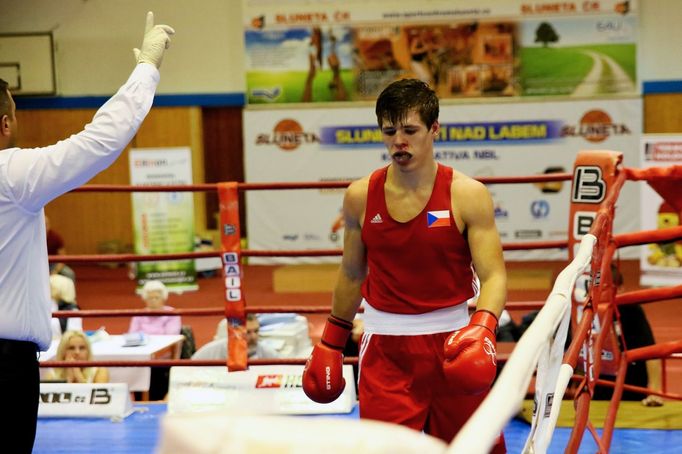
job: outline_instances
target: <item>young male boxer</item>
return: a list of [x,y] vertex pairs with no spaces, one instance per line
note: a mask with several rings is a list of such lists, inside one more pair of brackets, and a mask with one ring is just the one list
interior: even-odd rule
[[[506,275],[499,236],[495,225],[492,199],[484,185],[454,169],[437,163],[434,157],[434,142],[439,135],[439,102],[433,90],[419,80],[407,79],[393,82],[381,93],[376,103],[376,116],[392,162],[350,185],[345,193],[343,213],[345,223],[343,259],[333,297],[333,306],[320,343],[315,346],[304,371],[302,388],[312,400],[324,403],[337,399],[346,385],[342,375],[342,350],[352,329],[352,321],[363,298],[365,331],[360,350],[359,404],[361,417],[401,424],[450,442],[483,399],[496,375],[495,336],[497,321],[506,301]],[[504,440],[501,434],[493,449],[495,453],[505,452]],[[476,312],[469,318],[467,303],[476,299]]]

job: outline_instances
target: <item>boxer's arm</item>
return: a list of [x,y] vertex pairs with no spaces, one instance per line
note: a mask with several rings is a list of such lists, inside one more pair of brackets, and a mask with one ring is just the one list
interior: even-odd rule
[[452,333],[445,341],[443,370],[446,376],[465,394],[478,394],[489,389],[496,375],[496,327],[506,299],[506,276],[501,245],[494,221],[494,212],[492,200],[485,186],[470,178],[461,175],[453,181],[453,199],[457,204],[458,214],[465,227],[465,233],[470,249],[474,266],[481,282],[481,289],[476,311],[467,326]]
[[507,290],[506,273],[500,238],[495,223],[493,201],[488,191],[484,185],[472,179],[467,178],[466,181],[460,181],[455,200],[458,205],[466,230],[466,236],[470,249],[474,266],[481,283],[480,296],[477,303],[477,310],[485,310],[493,313],[498,319],[505,305]]
[[352,323],[362,298],[360,291],[366,272],[365,249],[361,239],[361,218],[366,197],[366,185],[363,193],[363,185],[354,183],[346,191],[343,207],[343,216],[345,224],[344,239],[344,253],[333,296],[332,313],[327,321],[320,341],[314,348],[305,366],[302,378],[303,391],[311,400],[321,403],[328,403],[338,399],[345,387],[345,380],[343,376],[343,349],[351,332]]
[[352,321],[362,300],[361,286],[367,274],[366,249],[361,237],[362,221],[367,195],[368,179],[363,179],[355,182],[350,185],[345,194],[343,206],[343,215],[345,223],[343,257],[333,294],[332,315],[347,321]]

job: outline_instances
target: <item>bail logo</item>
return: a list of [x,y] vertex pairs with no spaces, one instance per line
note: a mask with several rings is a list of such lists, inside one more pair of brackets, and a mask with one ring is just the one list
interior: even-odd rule
[[596,204],[601,203],[606,194],[606,183],[603,177],[601,168],[597,166],[577,166],[574,171],[572,195],[571,202]]
[[596,212],[577,211],[574,215],[573,232],[573,238],[579,241],[584,235],[588,234],[594,221],[596,217]]
[[43,404],[70,404],[101,405],[106,405],[110,403],[112,399],[112,395],[109,389],[105,388],[93,388],[88,396],[82,393],[62,392],[40,392],[40,402]]

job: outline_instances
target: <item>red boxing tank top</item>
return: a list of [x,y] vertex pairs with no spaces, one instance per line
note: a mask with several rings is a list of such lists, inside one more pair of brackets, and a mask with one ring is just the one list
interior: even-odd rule
[[362,294],[372,307],[385,312],[408,314],[418,314],[453,306],[466,301],[477,293],[477,281],[474,277],[471,255],[468,244],[458,229],[451,212],[451,185],[453,172],[452,168],[438,164],[437,174],[431,196],[423,210],[413,219],[404,223],[391,219],[386,205],[384,187],[388,166],[374,171],[370,177],[365,215],[362,230],[362,237],[367,253],[368,274],[362,286]]

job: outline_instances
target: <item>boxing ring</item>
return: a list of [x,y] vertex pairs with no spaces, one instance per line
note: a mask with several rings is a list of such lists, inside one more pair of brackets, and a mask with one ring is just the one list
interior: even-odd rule
[[[572,214],[593,212],[594,216],[587,234],[583,238],[573,260],[560,274],[549,297],[532,325],[523,335],[488,397],[453,442],[449,452],[487,452],[499,431],[518,411],[533,373],[537,370],[535,405],[531,432],[522,452],[546,452],[550,445],[559,412],[559,405],[571,381],[578,381],[574,399],[576,418],[564,452],[578,453],[585,431],[590,432],[599,453],[608,452],[613,440],[615,421],[623,390],[628,389],[680,400],[682,396],[624,384],[627,365],[633,361],[668,357],[682,351],[682,341],[668,342],[631,350],[624,348],[621,355],[615,354],[616,379],[602,434],[598,433],[589,417],[591,397],[601,370],[603,348],[612,332],[614,315],[618,320],[617,306],[665,300],[682,296],[682,286],[632,292],[616,295],[611,269],[614,254],[619,248],[661,241],[670,241],[682,238],[682,228],[678,227],[616,235],[612,231],[616,202],[625,180],[646,181],[669,203],[682,208],[678,194],[673,188],[682,175],[680,166],[642,170],[621,167],[622,154],[613,152],[580,152],[574,169],[590,167],[599,170],[602,186],[605,191],[602,198],[592,205],[580,204],[573,200]],[[563,347],[566,339],[569,322],[573,325],[573,339],[565,354]],[[577,298],[575,283],[582,278],[588,293]],[[574,173],[572,194],[577,194],[576,188],[580,184],[578,171]],[[569,237],[569,248],[576,245],[578,239]],[[577,366],[582,366],[583,375],[573,375]],[[600,329],[596,330],[594,323],[597,312]],[[576,232],[573,224],[568,232]]]
[[[626,180],[654,182],[682,181],[682,172],[641,171],[620,166],[621,155],[612,152],[607,157],[581,154],[575,166],[601,166],[609,189],[600,204],[588,207],[577,205],[571,210],[594,211],[594,221],[577,249],[577,239],[571,238],[565,241],[540,241],[503,244],[503,250],[568,248],[571,262],[559,275],[546,302],[509,302],[505,308],[515,310],[541,309],[539,314],[509,356],[498,355],[506,364],[490,394],[449,448],[448,452],[486,452],[500,430],[504,430],[510,452],[576,452],[586,447],[603,453],[620,446],[620,440],[628,437],[623,430],[614,428],[622,390],[634,390],[682,400],[682,396],[664,392],[657,392],[623,384],[628,362],[650,358],[665,358],[682,352],[682,341],[669,342],[639,349],[623,350],[616,360],[617,380],[610,384],[615,390],[601,435],[589,419],[589,407],[594,386],[605,382],[598,379],[602,364],[599,352],[612,332],[614,315],[618,319],[617,306],[658,301],[682,296],[682,286],[616,294],[611,278],[610,266],[616,249],[654,242],[682,239],[682,227],[614,235],[612,229],[615,206],[620,189]],[[247,313],[292,312],[303,314],[329,313],[330,305],[281,307],[245,305],[239,281],[241,258],[253,257],[340,256],[340,249],[310,250],[242,250],[240,245],[238,191],[254,190],[344,188],[348,182],[308,183],[230,183],[153,187],[109,185],[86,185],[76,192],[153,192],[218,191],[220,198],[221,250],[171,254],[142,255],[126,254],[50,256],[50,260],[66,263],[123,262],[221,257],[226,285],[225,308],[176,309],[172,311],[128,310],[90,310],[77,312],[78,317],[129,317],[137,315],[164,315],[223,316],[239,323],[228,323],[228,360],[79,361],[42,361],[40,367],[116,367],[225,366],[232,371],[239,371],[253,365],[303,365],[307,358],[283,359],[247,359],[243,323]],[[564,181],[572,180],[576,184],[576,174],[566,173],[520,177],[500,177],[478,178],[484,184],[516,184]],[[560,406],[551,403],[560,402],[569,386],[573,386],[576,415],[573,429],[555,428]],[[535,388],[538,405],[532,427],[515,420],[536,370]],[[153,404],[154,412],[137,412],[129,418],[144,418],[143,414],[163,416],[163,404]],[[41,450],[41,428],[56,427],[55,421],[40,420],[36,449]],[[588,289],[582,301],[577,300],[574,289],[576,281]],[[573,340],[565,353],[563,347],[570,324],[573,332]],[[59,318],[74,317],[73,311],[57,311],[52,316]],[[592,328],[595,316],[601,319],[601,329],[595,333]],[[345,358],[344,364],[357,364],[357,358]],[[682,434],[673,433],[670,437],[682,441]],[[357,419],[357,409],[346,418]],[[147,428],[158,431],[157,421]],[[582,440],[586,431],[592,435],[591,439]],[[636,440],[648,431],[637,431]],[[555,451],[557,443],[561,444],[561,451]],[[579,369],[588,373],[574,373]]]

